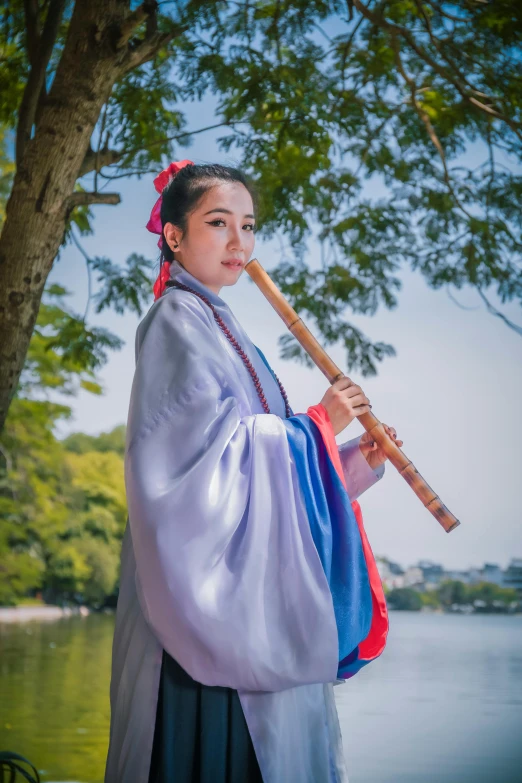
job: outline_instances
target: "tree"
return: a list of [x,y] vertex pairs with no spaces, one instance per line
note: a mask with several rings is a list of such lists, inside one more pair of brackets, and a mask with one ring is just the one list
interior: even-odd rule
[[457,580],[445,580],[439,586],[436,592],[442,606],[448,608],[455,604],[474,604],[477,600],[474,611],[483,612],[507,611],[510,603],[518,601],[517,591],[509,588],[503,588],[493,583],[483,581],[473,585],[467,585]]
[[[148,0],[137,6],[125,0],[54,0],[12,1],[2,17],[0,79],[3,89],[0,123],[15,134],[15,171],[0,242],[0,429],[18,384],[48,274],[63,243],[75,239],[75,230],[90,230],[91,204],[118,204],[119,194],[102,192],[98,182],[154,171],[202,129],[187,130],[180,104],[211,92],[218,96],[216,124],[228,128],[219,143],[224,151],[236,150],[240,164],[259,186],[262,235],[288,237],[293,255],[284,252],[273,277],[297,309],[314,320],[326,346],[338,342],[346,347],[348,367],[368,376],[385,357],[395,355],[392,345],[371,341],[344,317],[347,310],[372,315],[379,306],[396,307],[400,268],[407,265],[421,273],[432,287],[474,288],[492,314],[522,333],[491,301],[490,290],[504,303],[521,300],[522,178],[509,161],[520,162],[522,136],[520,55],[522,8],[517,0],[369,0],[293,0],[158,3]],[[133,255],[123,271],[106,259],[87,259],[88,267],[98,272],[97,312],[107,307],[140,309],[149,298],[151,262]],[[306,242],[316,224],[323,249],[322,268],[312,271],[304,261]],[[280,338],[284,358],[308,359],[290,334]],[[383,198],[369,199],[363,182],[377,175],[384,189]],[[460,158],[471,143],[483,160],[471,167]]]
[[[10,604],[38,588],[49,601],[83,601],[92,605],[100,605],[115,592],[118,575],[119,553],[127,516],[123,468],[124,426],[95,438],[75,432],[61,442],[53,435],[56,423],[71,416],[71,407],[54,403],[48,399],[58,389],[64,396],[74,396],[80,387],[98,395],[102,391],[96,379],[91,353],[80,340],[73,343],[73,348],[63,339],[65,334],[78,331],[75,316],[62,305],[68,291],[58,286],[50,286],[46,289],[15,398],[11,405],[0,445],[0,604]],[[97,334],[99,345],[103,345],[105,334]]]
[[114,452],[124,456],[126,426],[122,424],[117,426],[109,433],[101,433],[96,436],[88,435],[84,433],[72,433],[63,440],[64,445],[68,451],[83,454],[87,452]]
[[422,599],[420,594],[415,590],[411,588],[394,588],[387,594],[386,598],[387,602],[391,609],[413,611],[419,611],[422,606]]
[[516,589],[508,588],[502,588],[495,584],[486,582],[481,582],[468,588],[468,601],[475,604],[475,611],[480,612],[506,612],[511,604],[518,604],[519,611],[522,606],[519,596]]
[[457,580],[444,580],[438,587],[436,591],[441,604],[443,607],[448,608],[453,604],[464,604],[469,603],[469,591],[466,584]]
[[59,534],[47,543],[47,570],[44,580],[44,592],[48,599],[73,600],[80,595],[82,601],[90,605],[100,606],[114,592],[118,578],[120,549],[127,516],[122,457],[118,453],[92,451],[82,454],[64,453],[64,463],[69,482],[66,497],[67,514]]

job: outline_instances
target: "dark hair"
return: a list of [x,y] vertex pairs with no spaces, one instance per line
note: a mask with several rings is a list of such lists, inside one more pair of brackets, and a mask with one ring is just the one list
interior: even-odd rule
[[186,232],[188,217],[195,208],[203,195],[213,187],[224,182],[238,182],[245,186],[251,195],[255,211],[257,207],[257,196],[253,185],[242,171],[236,168],[219,164],[188,164],[179,170],[171,181],[162,192],[162,199],[160,215],[162,228],[162,250],[160,264],[165,260],[170,261],[174,260],[174,255],[165,238],[163,232],[164,225],[169,222],[180,228],[183,234]]

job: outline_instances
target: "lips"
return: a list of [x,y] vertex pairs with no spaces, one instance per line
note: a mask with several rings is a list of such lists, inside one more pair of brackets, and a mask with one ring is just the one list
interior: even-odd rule
[[222,264],[229,267],[238,269],[243,267],[243,261],[240,259],[230,259],[221,263],[224,263]]

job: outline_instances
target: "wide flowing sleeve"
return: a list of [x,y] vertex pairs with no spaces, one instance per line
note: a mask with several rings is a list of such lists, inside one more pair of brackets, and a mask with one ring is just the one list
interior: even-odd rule
[[[347,492],[346,469],[346,458],[341,455],[336,443],[333,428],[326,409],[321,403],[309,408],[303,423],[312,451],[316,449],[325,509],[330,522],[329,527],[330,540],[324,533],[318,534],[321,528],[319,516],[312,505],[309,509],[309,520],[322,562],[328,577],[333,599],[339,638],[339,659],[338,678],[347,679],[381,655],[385,647],[389,628],[387,606],[379,571],[364,526],[361,508],[357,500],[352,500]],[[363,606],[369,621],[365,634],[354,648],[351,626],[354,607],[349,605],[350,595],[347,577],[351,570],[350,563],[353,549],[361,546],[364,559],[363,576],[368,579],[369,593],[364,592],[365,599],[371,604]],[[323,542],[331,540],[330,547],[325,547]]]
[[[124,466],[130,528],[136,563],[136,588],[143,614],[165,650],[198,682],[247,690],[280,690],[302,684],[335,681],[346,647],[353,651],[368,634],[372,615],[371,589],[362,543],[354,517],[339,520],[352,544],[342,550],[343,563],[336,564],[329,509],[323,508],[322,531],[310,522],[310,505],[323,503],[320,463],[326,454],[324,444],[306,455],[310,444],[301,426],[305,413],[284,420],[273,414],[252,414],[242,375],[223,347],[211,316],[197,299],[181,292],[170,292],[156,302],[143,323],[137,342],[137,361],[130,402]],[[342,583],[347,618],[341,643],[331,582],[332,572]]]
[[338,448],[347,493],[352,501],[357,499],[372,486],[376,483],[383,477],[385,470],[385,462],[374,469],[370,467],[359,446],[362,435],[360,435],[355,438],[343,443]]

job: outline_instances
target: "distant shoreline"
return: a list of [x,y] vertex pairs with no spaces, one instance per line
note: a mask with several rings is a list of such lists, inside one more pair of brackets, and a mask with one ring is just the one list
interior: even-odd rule
[[[0,623],[20,623],[38,620],[49,621],[76,616],[84,617],[97,612],[85,606],[73,607],[63,607],[51,605],[43,606],[30,606],[0,607]],[[396,609],[388,606],[389,612],[411,612],[423,614],[445,614],[488,615],[499,614],[503,615],[520,616],[520,612],[496,612],[474,611],[470,612],[448,611],[438,608],[432,608],[424,607],[419,610]],[[114,614],[114,610],[106,608],[102,613],[107,614]]]
[[42,606],[28,606],[0,607],[0,623],[23,622],[34,620],[53,620],[65,617],[78,616],[86,616],[90,614],[92,610],[85,606],[81,606],[73,608],[50,605]]

